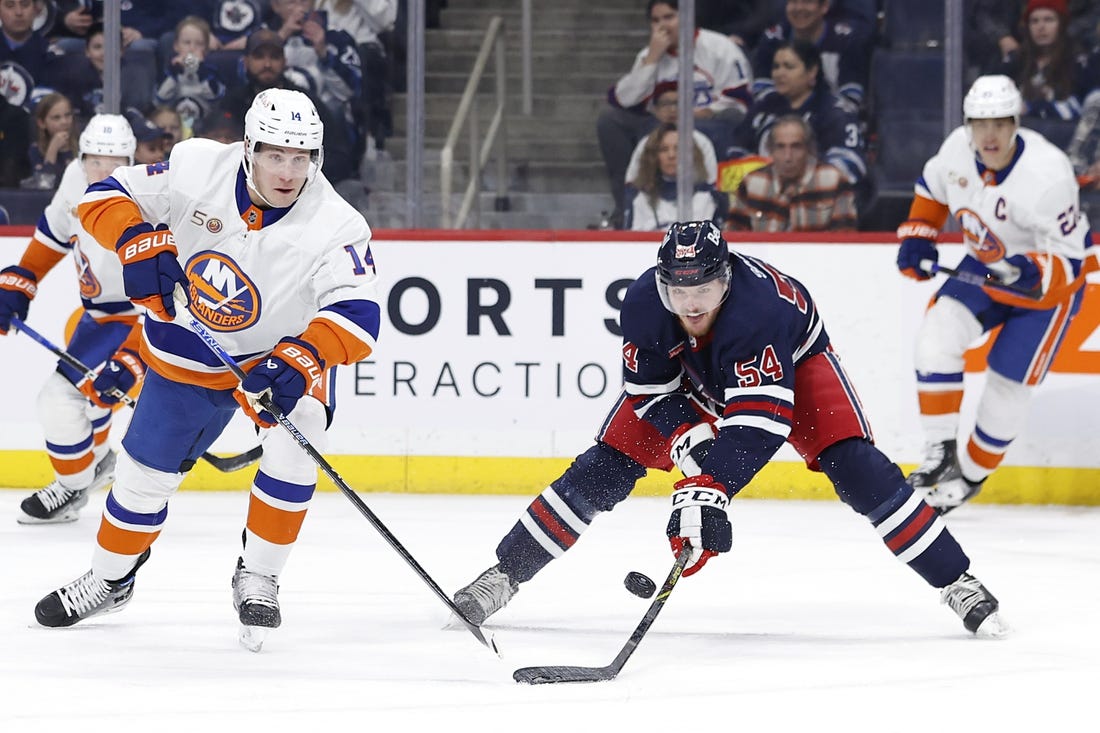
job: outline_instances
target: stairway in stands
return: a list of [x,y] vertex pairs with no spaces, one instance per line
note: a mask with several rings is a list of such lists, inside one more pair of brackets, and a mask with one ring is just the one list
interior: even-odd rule
[[[427,30],[426,40],[424,192],[423,226],[436,227],[440,220],[440,152],[491,16],[501,14],[505,28],[508,83],[507,130],[510,211],[493,212],[495,164],[491,158],[483,180],[481,228],[511,228],[582,229],[595,224],[612,205],[595,133],[596,118],[606,101],[606,91],[631,65],[636,52],[649,40],[644,1],[638,0],[534,0],[532,25],[533,115],[523,115],[521,100],[521,21],[519,0],[450,0],[442,13],[442,28]],[[405,223],[405,94],[393,98],[395,136],[386,141],[385,155],[363,165],[363,176],[372,190],[366,216],[373,227],[402,227]],[[483,132],[493,107],[495,84],[491,61],[478,98]],[[467,133],[463,128],[456,153],[455,191],[462,192],[466,187]]]

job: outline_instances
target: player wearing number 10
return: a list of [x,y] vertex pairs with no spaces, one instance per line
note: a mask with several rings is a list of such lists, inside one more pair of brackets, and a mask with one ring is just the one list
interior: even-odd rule
[[684,577],[698,572],[713,555],[731,550],[732,530],[726,507],[787,441],[800,453],[809,468],[826,474],[841,500],[868,519],[890,551],[933,586],[971,632],[995,637],[1004,633],[996,599],[968,572],[970,561],[937,513],[906,483],[900,469],[875,447],[857,395],[840,364],[810,293],[802,284],[759,259],[728,250],[720,232],[710,221],[673,224],[658,251],[657,265],[643,273],[628,289],[622,309],[624,393],[599,432],[597,442],[535,500],[497,547],[499,563],[454,595],[457,606],[476,624],[504,605],[527,579],[574,544],[595,516],[624,500],[648,468],[679,469],[687,476],[675,484],[667,535],[676,555],[689,542],[694,552]]
[[[82,224],[100,242],[114,247],[122,264],[126,296],[149,310],[139,350],[150,371],[122,445],[114,488],[108,495],[89,572],[40,600],[35,618],[45,626],[68,626],[90,616],[119,609],[132,596],[134,576],[166,521],[168,501],[196,460],[221,433],[239,406],[263,428],[276,422],[258,401],[265,394],[320,451],[331,414],[331,366],[358,362],[373,351],[381,317],[375,287],[376,275],[369,245],[372,232],[362,217],[341,199],[321,173],[323,128],[313,104],[300,92],[273,88],[258,94],[245,118],[244,142],[226,145],[196,138],[175,146],[168,164],[125,167],[89,189],[78,208]],[[232,580],[233,600],[243,626],[270,630],[281,622],[276,583],[297,537],[316,484],[316,465],[285,430],[262,430],[263,455],[252,485],[242,553]],[[181,289],[187,292],[191,314],[213,333],[248,375],[241,384],[185,324],[173,322],[177,308],[172,295]]]

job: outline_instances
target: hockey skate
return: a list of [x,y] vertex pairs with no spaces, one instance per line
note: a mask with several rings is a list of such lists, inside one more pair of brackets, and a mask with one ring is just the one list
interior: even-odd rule
[[68,489],[56,480],[25,499],[21,503],[17,522],[24,524],[40,524],[72,522],[78,520],[79,510],[88,503],[89,494],[111,484],[115,476],[116,454],[110,449],[96,465],[94,476],[91,483],[87,488],[78,490]]
[[481,627],[487,618],[505,606],[518,591],[520,585],[514,581],[502,570],[498,564],[486,570],[471,583],[455,593],[453,598],[456,606],[470,623]]
[[973,482],[960,475],[957,479],[942,482],[937,486],[924,495],[926,502],[942,514],[946,514],[961,505],[975,496],[981,491],[984,481]]
[[967,630],[979,637],[986,638],[1001,638],[1007,636],[1011,630],[999,615],[999,602],[977,579],[965,571],[957,580],[941,590],[941,601],[949,606],[962,620]]
[[40,600],[35,608],[35,617],[39,624],[48,627],[65,627],[94,616],[118,611],[130,602],[133,595],[136,571],[149,559],[151,551],[147,548],[138,558],[134,567],[122,578],[112,581],[101,580],[90,570],[79,578],[67,584]]
[[238,563],[232,579],[233,601],[234,609],[238,612],[241,625],[239,632],[239,643],[250,651],[259,652],[269,632],[281,625],[281,615],[277,596],[278,595],[277,577],[253,572],[246,569],[243,564],[243,558],[238,558]]
[[906,478],[907,483],[931,506],[942,513],[946,513],[957,507],[980,491],[982,482],[970,482],[962,476],[957,456],[957,442],[953,440],[926,444],[924,463]]

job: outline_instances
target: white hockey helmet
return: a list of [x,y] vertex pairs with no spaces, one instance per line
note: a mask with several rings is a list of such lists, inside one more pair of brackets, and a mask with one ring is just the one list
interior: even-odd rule
[[302,92],[288,89],[270,88],[258,93],[245,116],[244,136],[245,150],[244,165],[247,182],[256,191],[253,179],[253,157],[260,143],[311,151],[312,161],[306,183],[312,180],[323,164],[323,125],[313,102]]
[[1023,105],[1022,97],[1016,85],[1010,77],[1002,75],[988,75],[977,77],[963,100],[964,120],[981,119],[1013,118],[1018,125]]
[[123,115],[109,114],[97,114],[90,119],[79,138],[79,150],[81,161],[85,155],[94,155],[124,157],[128,159],[128,165],[133,165],[136,146],[136,139],[129,123]]

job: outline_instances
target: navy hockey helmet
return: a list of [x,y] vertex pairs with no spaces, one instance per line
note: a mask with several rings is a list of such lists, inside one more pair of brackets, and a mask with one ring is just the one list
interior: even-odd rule
[[719,228],[711,221],[674,223],[668,230],[659,249],[656,276],[658,293],[666,309],[677,315],[698,315],[709,312],[722,304],[728,295],[731,273],[729,250]]

